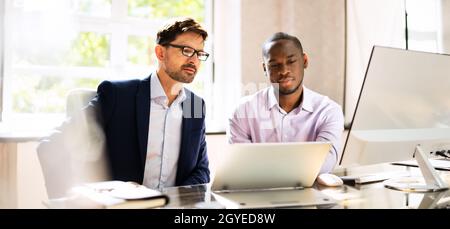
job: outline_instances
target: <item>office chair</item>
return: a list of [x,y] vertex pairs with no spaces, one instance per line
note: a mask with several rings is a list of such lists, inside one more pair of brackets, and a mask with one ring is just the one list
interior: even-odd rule
[[91,101],[96,95],[97,94],[95,90],[82,88],[80,88],[69,91],[66,101],[66,117],[72,117],[84,107],[88,105],[89,101]]
[[69,92],[67,97],[66,112],[66,120],[49,136],[43,139],[38,146],[37,151],[44,177],[47,190],[48,197],[52,199],[62,197],[67,195],[67,191],[72,187],[82,183],[98,181],[107,179],[105,152],[105,139],[102,127],[99,122],[96,108],[87,105],[96,95],[95,90],[83,89],[77,89]]

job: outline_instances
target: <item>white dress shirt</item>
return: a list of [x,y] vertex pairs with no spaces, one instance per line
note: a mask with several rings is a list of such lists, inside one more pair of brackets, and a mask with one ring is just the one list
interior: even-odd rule
[[181,141],[182,125],[182,110],[181,103],[186,99],[186,95],[184,89],[181,90],[177,97],[173,102],[169,108],[168,103],[168,99],[163,89],[159,79],[156,73],[153,73],[150,80],[151,96],[149,130],[145,168],[143,184],[149,188],[158,189],[165,187],[175,186],[175,182]]

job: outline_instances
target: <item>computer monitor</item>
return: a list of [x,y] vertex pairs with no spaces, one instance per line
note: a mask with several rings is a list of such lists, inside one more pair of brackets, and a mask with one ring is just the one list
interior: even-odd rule
[[415,154],[426,182],[425,186],[419,185],[415,186],[409,183],[398,184],[393,188],[410,191],[435,191],[447,188],[427,159],[427,153],[443,150],[450,150],[450,55],[445,55],[375,46],[372,52],[350,130],[346,141],[340,163],[341,166],[372,164],[412,159]]

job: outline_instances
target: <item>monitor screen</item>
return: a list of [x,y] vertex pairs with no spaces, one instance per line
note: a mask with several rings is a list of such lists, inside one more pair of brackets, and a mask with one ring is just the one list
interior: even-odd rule
[[373,49],[351,126],[340,162],[342,166],[371,164],[412,159],[415,148],[419,143],[426,153],[438,150],[450,150],[450,55],[437,54],[374,46]]

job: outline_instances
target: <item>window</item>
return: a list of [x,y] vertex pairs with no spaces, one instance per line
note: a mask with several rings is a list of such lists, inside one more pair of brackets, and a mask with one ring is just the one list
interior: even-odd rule
[[[88,88],[95,89],[102,80],[145,78],[154,69],[156,62],[153,52],[155,44],[155,36],[159,27],[169,18],[185,16],[192,17],[199,21],[210,31],[210,6],[207,0],[5,0],[5,21],[3,87],[3,116],[5,120],[24,119],[43,117],[53,120],[64,117],[66,94],[74,88]],[[202,67],[194,82],[187,86],[206,99],[212,95],[208,89],[212,83],[212,57]],[[209,40],[205,49],[212,52]]]
[[408,49],[412,50],[432,52],[436,53],[440,51],[439,43],[440,29],[441,24],[440,11],[440,0],[433,0],[424,2],[420,0],[406,0],[405,5],[408,17]]

